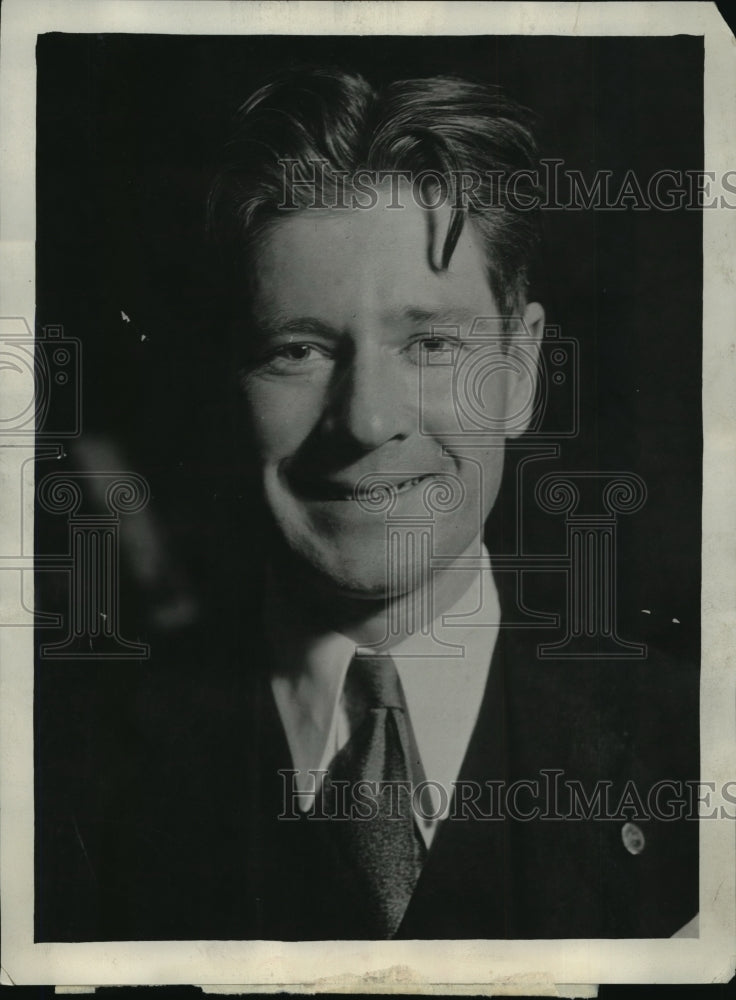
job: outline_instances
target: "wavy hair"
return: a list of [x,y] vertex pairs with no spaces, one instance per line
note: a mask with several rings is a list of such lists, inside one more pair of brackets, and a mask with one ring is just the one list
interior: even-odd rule
[[[319,163],[322,194],[334,192],[358,171],[406,172],[415,177],[431,173],[449,181],[463,173],[479,177],[479,187],[462,204],[454,203],[439,269],[447,269],[464,224],[469,221],[482,238],[489,284],[505,320],[510,317],[526,295],[530,268],[539,240],[539,209],[520,207],[518,180],[523,181],[523,196],[531,205],[537,194],[538,152],[527,111],[503,95],[498,87],[448,76],[398,80],[377,90],[362,75],[326,68],[288,70],[258,89],[238,110],[221,167],[209,192],[208,231],[218,251],[219,267],[242,287],[243,268],[265,230],[284,217],[285,161],[292,161],[292,176],[311,177]],[[310,205],[303,183],[289,186],[289,205],[297,209]],[[516,177],[514,200],[508,198],[508,178]]]

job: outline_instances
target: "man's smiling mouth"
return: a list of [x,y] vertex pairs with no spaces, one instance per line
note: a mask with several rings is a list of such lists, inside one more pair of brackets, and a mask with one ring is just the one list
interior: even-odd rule
[[405,493],[434,476],[432,473],[422,474],[416,476],[399,479],[398,474],[386,473],[387,474],[376,473],[364,476],[353,484],[322,479],[305,481],[300,481],[296,486],[299,493],[307,499],[326,501],[374,501],[382,496],[397,495]]

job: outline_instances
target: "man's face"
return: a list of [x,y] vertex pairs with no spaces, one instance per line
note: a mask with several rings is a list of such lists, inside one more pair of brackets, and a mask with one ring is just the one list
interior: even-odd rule
[[[274,226],[256,255],[256,329],[247,332],[249,363],[240,378],[265,500],[280,536],[293,556],[342,594],[370,598],[410,591],[426,574],[427,554],[409,544],[389,579],[387,525],[409,534],[413,523],[433,526],[432,554],[455,558],[465,553],[478,538],[496,498],[502,473],[504,420],[517,413],[511,433],[521,433],[518,415],[534,390],[527,367],[500,362],[497,336],[485,351],[469,338],[475,320],[500,316],[488,283],[479,238],[466,224],[447,271],[435,270],[449,221],[449,208],[426,212],[406,197],[403,210],[387,209],[388,196],[372,210],[309,210],[291,214]],[[480,408],[492,433],[483,435],[458,413],[458,371],[473,371],[471,393],[473,410]],[[390,483],[379,511],[370,503],[368,476]],[[541,324],[541,308],[527,306],[526,321],[533,334]],[[443,484],[455,497],[441,511]],[[524,336],[527,359],[534,341]]]

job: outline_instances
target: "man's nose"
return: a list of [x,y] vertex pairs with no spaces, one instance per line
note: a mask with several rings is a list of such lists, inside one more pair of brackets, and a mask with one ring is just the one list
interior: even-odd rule
[[412,390],[402,372],[400,359],[387,351],[374,350],[356,353],[336,378],[333,388],[328,423],[333,431],[346,436],[363,449],[372,450],[393,439],[402,440],[411,434]]

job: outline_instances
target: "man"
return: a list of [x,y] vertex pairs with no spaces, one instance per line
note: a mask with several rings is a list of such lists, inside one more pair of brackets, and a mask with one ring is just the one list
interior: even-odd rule
[[[692,673],[665,661],[633,666],[604,661],[537,661],[536,641],[502,627],[508,599],[499,595],[482,533],[501,486],[505,441],[522,435],[532,414],[544,311],[528,294],[529,274],[538,239],[538,213],[529,209],[536,159],[534,140],[521,111],[492,88],[451,78],[399,81],[377,92],[361,77],[336,71],[297,71],[263,87],[243,106],[211,199],[210,216],[228,302],[249,478],[260,500],[269,548],[261,606],[241,608],[236,644],[215,628],[167,653],[173,671],[159,671],[131,709],[132,750],[119,779],[126,791],[127,815],[112,831],[104,791],[78,839],[99,845],[88,875],[78,871],[96,905],[92,936],[173,938],[443,938],[668,936],[697,911],[697,843],[694,823],[664,822],[621,822],[579,811],[566,784],[538,808],[539,784],[570,776],[593,799],[600,783],[646,789],[658,778],[677,782],[692,776],[685,692]],[[462,372],[481,365],[477,394],[483,434],[464,423]]]

